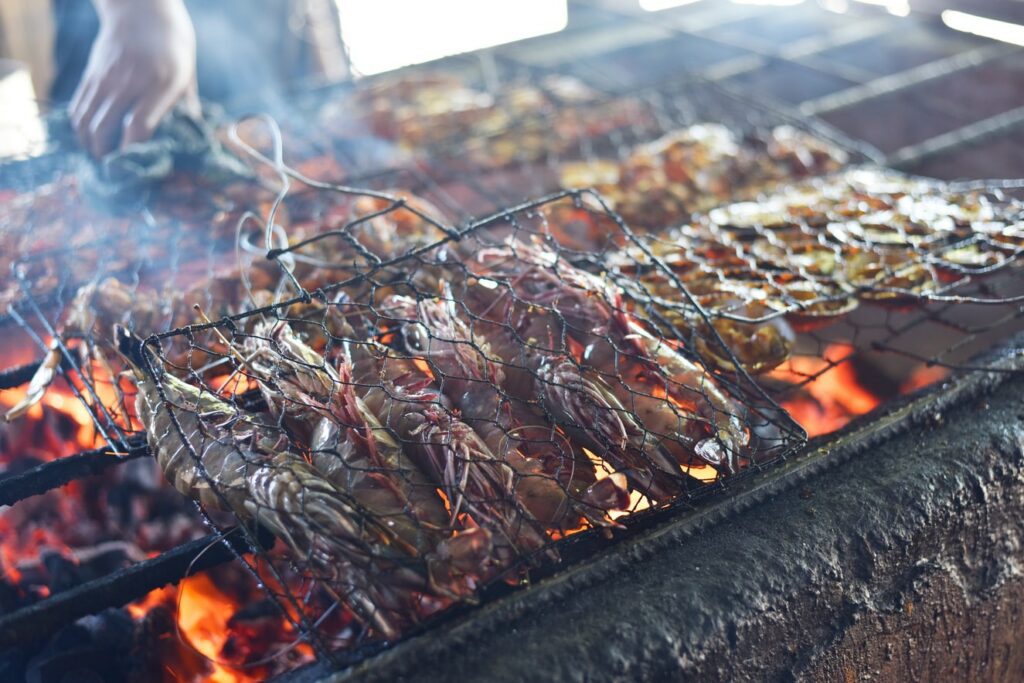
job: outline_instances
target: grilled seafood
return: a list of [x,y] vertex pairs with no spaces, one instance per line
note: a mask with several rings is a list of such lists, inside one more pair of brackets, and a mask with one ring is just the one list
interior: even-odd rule
[[[400,446],[356,394],[349,365],[344,360],[335,369],[322,356],[303,342],[287,322],[259,324],[244,345],[247,367],[256,378],[270,412],[310,452],[312,465],[343,490],[351,491],[358,501],[384,518],[395,518],[396,529],[412,547],[421,547],[418,537],[422,533],[444,529],[447,523],[446,514],[433,486],[405,456]],[[414,519],[406,519],[402,512],[410,512]],[[402,524],[414,524],[413,528],[403,529]]]
[[679,492],[679,468],[669,455],[662,452],[600,374],[571,360],[558,336],[557,324],[549,315],[519,299],[509,287],[484,285],[478,280],[453,283],[453,288],[474,316],[474,339],[484,339],[503,375],[502,390],[513,400],[538,408],[572,438],[608,462],[613,470],[627,475],[632,484],[655,500],[666,500]]
[[529,512],[515,502],[515,469],[495,456],[472,428],[454,415],[448,398],[432,387],[433,379],[424,373],[409,359],[397,356],[384,348],[365,346],[353,351],[353,376],[357,385],[368,387],[362,399],[383,425],[392,430],[418,466],[439,488],[448,502],[451,524],[463,524],[463,512],[470,517],[473,526],[479,526],[491,534],[495,553],[502,564],[540,550],[546,543],[543,530]]
[[[530,315],[546,323],[547,331],[538,331],[538,339],[571,340],[579,351],[579,364],[600,369],[606,374],[606,384],[617,394],[618,402],[645,419],[641,431],[649,441],[652,436],[661,442],[657,446],[670,452],[680,464],[688,464],[694,456],[727,469],[735,468],[737,456],[750,437],[742,425],[742,410],[721,391],[705,370],[682,356],[677,350],[653,336],[626,312],[622,292],[605,280],[566,264],[556,253],[511,239],[506,246],[483,250],[477,254],[478,276],[506,281],[510,300],[532,308]],[[642,452],[651,451],[649,443]]]
[[[761,374],[776,367],[788,358],[795,342],[794,331],[775,306],[785,296],[780,289],[768,282],[744,281],[709,283],[683,275],[674,278],[659,270],[650,270],[635,278],[621,278],[622,287],[629,295],[629,299],[655,311],[659,328],[665,328],[667,336],[683,339],[695,338],[696,346],[702,358],[724,371],[735,372],[737,363],[750,374]],[[679,284],[689,287],[695,301],[710,318],[710,324],[680,291]],[[728,353],[720,347],[710,329],[714,329]]]
[[[505,84],[498,97],[454,75],[429,71],[413,77],[384,78],[357,92],[354,99],[355,117],[366,118],[375,134],[394,141],[410,152],[426,151],[457,166],[475,168],[501,166],[517,160],[532,161],[566,150],[586,136],[597,136],[627,125],[639,125],[651,116],[632,99],[616,98],[603,102],[597,92],[576,78],[562,75],[548,75],[535,82],[515,81]],[[321,113],[327,126],[337,127],[343,120],[353,118],[353,113],[330,108]]]
[[[515,493],[525,508],[545,527],[562,530],[578,526],[581,515],[593,524],[607,526],[612,524],[602,512],[602,505],[626,506],[629,501],[623,477],[614,475],[600,482],[594,481],[576,501],[569,497],[569,490],[581,488],[571,483],[577,468],[583,474],[590,464],[563,452],[564,447],[550,439],[532,439],[529,457],[516,446],[524,437],[544,426],[543,417],[532,412],[527,405],[503,394],[504,372],[494,360],[487,341],[474,336],[469,327],[456,313],[451,299],[415,300],[396,294],[382,305],[381,313],[400,324],[407,351],[424,357],[442,376],[441,388],[461,412],[462,419],[479,433],[492,452],[511,466],[516,472]],[[545,463],[556,472],[568,471],[570,484],[567,488],[545,470]]]
[[[243,269],[238,267],[213,274],[184,289],[169,285],[159,291],[135,285],[131,287],[111,275],[79,286],[59,325],[60,336],[67,341],[81,339],[82,366],[89,372],[94,361],[109,377],[114,376],[109,349],[117,346],[110,333],[116,323],[146,334],[196,323],[196,306],[206,318],[234,315],[248,305],[255,307],[271,304],[278,299],[280,286],[285,280],[284,273],[273,260],[257,259]],[[306,289],[314,290],[336,279],[360,260],[363,267],[399,256],[400,249],[424,246],[445,236],[441,211],[425,200],[414,196],[404,197],[396,190],[395,201],[382,196],[361,196],[353,202],[336,205],[323,218],[323,225],[304,224],[296,227],[293,239],[303,248],[284,252],[290,274]],[[32,392],[4,417],[13,420],[40,401],[56,375],[57,351],[51,350],[33,380]],[[180,362],[187,356],[190,365],[201,366],[210,358],[204,351],[189,347],[172,348],[165,351],[173,361]],[[337,233],[342,239],[320,239]],[[227,351],[218,343],[213,350]],[[121,414],[129,413],[122,405]]]
[[[253,336],[246,339],[245,348],[248,366],[255,375],[273,416],[292,435],[298,435],[314,469],[342,491],[348,492],[358,503],[394,533],[394,543],[403,544],[411,556],[425,558],[433,591],[451,598],[468,598],[472,591],[464,576],[470,575],[475,559],[480,566],[491,543],[485,530],[464,530],[453,537],[451,522],[434,485],[405,454],[401,446],[357,395],[350,362],[344,358],[335,369],[300,339],[288,323],[278,322],[258,325]],[[468,538],[451,540],[467,532],[476,539],[470,544]]]
[[[112,276],[80,286],[67,308],[59,328],[61,338],[67,342],[80,341],[76,348],[83,371],[89,379],[95,381],[93,363],[101,370],[106,378],[115,377],[113,358],[117,342],[113,335],[115,326],[122,325],[132,330],[151,332],[187,325],[194,321],[195,307],[199,302],[216,301],[220,307],[218,313],[224,315],[236,312],[245,300],[246,293],[238,278],[219,276],[183,293],[169,288],[163,293],[133,290]],[[15,419],[40,400],[55,379],[61,356],[59,346],[52,344],[43,363],[32,379],[30,394],[4,416],[8,420]],[[206,354],[189,348],[179,339],[176,344],[172,342],[166,353],[177,362],[188,355],[193,362],[202,364]],[[116,382],[114,386],[121,416],[128,415],[124,399]]]
[[846,162],[846,153],[823,141],[789,126],[779,126],[765,135],[753,134],[741,139],[722,125],[702,123],[668,133],[658,140],[636,148],[622,164],[605,161],[596,164],[571,162],[562,167],[562,186],[567,187],[595,187],[632,228],[645,231],[655,231],[679,225],[696,212],[706,211],[726,201],[754,197],[780,183],[835,171]]
[[[507,251],[532,266],[516,284],[517,293],[531,303],[552,306],[563,319],[566,332],[582,344],[584,362],[598,368],[614,368],[621,372],[620,384],[629,391],[629,403],[645,402],[651,414],[663,414],[669,425],[685,419],[690,437],[697,438],[695,426],[700,423],[711,428],[712,438],[701,438],[694,445],[697,455],[715,465],[730,468],[735,465],[734,460],[750,437],[742,424],[742,411],[705,370],[684,357],[675,347],[651,335],[627,310],[623,292],[598,276],[572,266],[551,253],[531,245],[510,244]],[[500,251],[480,255],[482,260],[503,259]],[[624,371],[621,366],[632,360],[637,363],[637,371]],[[636,378],[643,387],[630,386],[631,378]],[[653,393],[654,401],[647,401],[649,391]],[[719,445],[723,446],[728,455],[720,453]]]
[[341,588],[368,621],[389,638],[397,634],[400,625],[378,605],[408,605],[407,586],[422,587],[424,583],[391,541],[395,532],[360,509],[357,503],[316,472],[302,457],[288,450],[287,443],[273,425],[241,412],[229,402],[165,373],[156,378],[141,366],[148,365],[130,339],[123,347],[132,355],[138,389],[137,412],[146,430],[149,445],[161,469],[179,492],[210,509],[230,511],[246,522],[265,526],[286,543],[296,559],[308,563],[321,578]]
[[[1019,256],[1006,236],[1013,233],[1019,206],[1014,203],[999,203],[980,193],[954,193],[930,183],[863,167],[786,188],[757,201],[737,202],[713,209],[690,224],[644,239],[645,251],[633,243],[611,253],[608,260],[622,286],[686,336],[696,331],[698,352],[721,369],[733,370],[732,361],[706,341],[711,330],[679,290],[680,282],[711,316],[713,326],[739,364],[750,373],[766,372],[785,360],[792,351],[792,330],[803,332],[834,323],[865,301],[896,307],[913,305],[972,274],[990,273]],[[648,254],[660,260],[656,268]]]
[[857,291],[860,298],[884,301],[934,293],[941,287],[938,271],[959,272],[971,264],[989,270],[1009,261],[1011,255],[988,236],[1004,234],[1014,219],[1014,205],[1000,206],[981,193],[952,193],[925,182],[864,167],[784,190],[754,205],[734,204],[711,211],[703,222],[704,229],[749,253],[753,259],[770,268],[799,274],[809,279]]
[[[613,518],[641,493],[655,503],[669,501],[702,478],[739,471],[774,444],[788,444],[770,415],[746,415],[739,396],[725,391],[735,372],[764,373],[794,352],[794,331],[831,323],[866,299],[901,305],[941,289],[956,272],[995,269],[1021,251],[1020,222],[984,198],[937,195],[935,188],[860,173],[818,180],[753,201],[721,206],[649,241],[631,234],[593,198],[581,193],[510,210],[510,218],[454,231],[432,203],[394,191],[329,202],[292,202],[269,230],[276,246],[264,264],[267,244],[239,243],[255,263],[209,276],[212,260],[189,287],[157,291],[102,279],[80,290],[61,330],[78,347],[95,347],[103,358],[115,322],[146,330],[190,326],[164,343],[167,362],[157,370],[137,370],[138,414],[158,462],[179,491],[209,507],[232,512],[247,526],[263,524],[284,542],[298,570],[343,594],[361,620],[390,638],[434,609],[474,597],[479,587],[541,555],[558,558],[550,542],[586,527],[616,527]],[[626,164],[603,164],[575,182],[608,186],[613,204],[641,227],[657,231],[726,196],[749,196],[790,175],[815,174],[837,162],[830,148],[778,128],[763,145],[769,162],[751,164],[745,155],[752,144],[708,125],[638,150]],[[477,151],[529,157],[535,150],[504,148],[509,138],[471,113],[465,119],[490,135]],[[28,394],[35,401],[62,361],[53,348]],[[200,302],[213,317],[233,315],[216,327],[191,309]],[[258,387],[263,404],[228,397]],[[273,305],[297,289],[302,296],[285,306]],[[703,310],[682,302],[680,283]],[[524,90],[521,106],[544,108]],[[281,264],[300,286],[290,291]]]
[[[397,202],[370,196],[359,197],[353,205],[354,215],[351,219],[355,224],[359,239],[373,253],[384,259],[396,257],[405,251],[437,241],[445,237],[443,213],[427,200],[413,195],[406,196],[400,190],[393,190],[388,193],[400,198]],[[361,228],[364,221],[367,228]]]

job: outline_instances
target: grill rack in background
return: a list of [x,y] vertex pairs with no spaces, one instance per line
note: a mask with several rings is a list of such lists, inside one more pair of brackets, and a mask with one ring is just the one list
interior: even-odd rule
[[[885,156],[875,148],[852,139],[817,118],[782,105],[750,101],[719,82],[692,75],[652,87],[628,89],[617,87],[596,71],[583,71],[586,84],[607,93],[588,104],[558,104],[509,122],[508,128],[492,133],[491,139],[515,138],[523,132],[534,136],[538,130],[557,131],[556,121],[567,112],[570,121],[577,116],[576,111],[592,107],[599,112],[603,104],[627,101],[640,116],[640,123],[613,127],[603,135],[561,138],[552,146],[558,153],[534,154],[536,147],[526,146],[527,155],[468,170],[460,169],[458,160],[467,158],[480,149],[475,140],[442,140],[428,147],[423,161],[431,178],[474,215],[483,215],[503,206],[558,189],[564,164],[580,161],[584,163],[623,162],[637,149],[668,133],[711,121],[725,123],[742,146],[748,138],[762,138],[777,126],[791,126],[845,153],[849,163],[872,166]],[[883,319],[864,322],[912,345],[916,340],[909,331],[920,328],[926,318],[933,324],[933,332],[946,328],[955,329],[959,326],[934,310],[944,304],[936,303],[915,323],[911,323],[912,311],[886,310]],[[960,181],[946,185],[925,179],[908,178],[908,181],[924,183],[934,192],[991,192],[998,197],[1019,195],[1020,180]],[[976,344],[962,350],[958,344],[929,359],[876,338],[864,344],[876,350],[888,349],[927,364],[952,365],[965,362],[983,347]],[[808,355],[819,357],[831,342],[825,334]],[[807,375],[809,381],[837,366],[830,361]],[[1017,296],[1010,282],[1004,282],[1004,298]],[[539,69],[531,72],[535,79],[558,71]],[[983,332],[977,327],[962,331],[969,339]],[[947,358],[956,348],[962,352],[953,361]],[[690,217],[681,213],[674,222],[684,223]],[[756,190],[771,193],[770,184]],[[417,188],[422,192],[430,193],[432,188]],[[845,352],[838,357],[850,358],[852,354]],[[479,83],[470,77],[470,85]]]

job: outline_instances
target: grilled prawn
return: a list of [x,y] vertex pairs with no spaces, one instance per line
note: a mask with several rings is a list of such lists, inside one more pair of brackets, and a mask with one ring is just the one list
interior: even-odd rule
[[678,493],[681,474],[677,463],[656,444],[645,427],[619,399],[615,391],[597,370],[583,365],[568,355],[557,315],[551,311],[530,305],[517,296],[514,287],[477,279],[458,282],[456,295],[474,315],[474,337],[485,341],[504,372],[503,389],[511,398],[529,405],[538,405],[572,438],[611,464],[613,469],[626,475],[635,486],[656,500],[666,500]]
[[455,533],[435,486],[404,453],[400,445],[358,396],[347,359],[334,368],[318,353],[303,342],[286,322],[259,324],[254,335],[246,340],[247,360],[272,413],[310,454],[311,466],[339,489],[346,492],[394,533],[394,540],[408,555],[425,560],[433,593],[452,598],[469,598],[473,588],[464,578],[471,567],[481,565],[489,543],[483,533],[472,531],[473,542]]
[[179,492],[209,509],[233,512],[243,523],[264,525],[287,544],[294,559],[309,566],[319,579],[342,591],[357,613],[387,637],[393,637],[415,614],[415,602],[409,588],[422,589],[425,583],[394,544],[395,532],[366,513],[352,497],[339,490],[292,450],[277,428],[256,416],[244,414],[228,402],[164,372],[157,378],[140,367],[147,364],[130,342],[123,346],[133,357],[138,388],[137,409],[151,449],[165,475]]
[[[590,463],[576,458],[558,442],[542,434],[547,422],[527,405],[503,393],[504,371],[494,360],[487,341],[473,336],[468,324],[456,314],[452,300],[417,300],[395,294],[384,302],[380,313],[399,323],[408,353],[422,355],[440,375],[440,388],[461,412],[462,419],[477,431],[491,451],[516,471],[515,493],[526,509],[546,527],[562,530],[578,526],[581,515],[593,524],[608,526],[612,524],[603,511],[628,506],[629,497],[621,474],[596,482]],[[583,474],[590,469],[590,484],[576,501],[568,493],[583,486],[573,484],[575,472]],[[561,472],[569,472],[565,488],[556,475]]]
[[426,374],[409,359],[397,356],[384,347],[362,346],[353,351],[353,376],[357,386],[367,388],[362,399],[384,425],[393,431],[416,463],[435,483],[443,493],[450,507],[450,517],[454,525],[476,527],[493,536],[492,543],[500,564],[541,549],[548,543],[543,528],[529,512],[515,501],[515,469],[494,455],[477,433],[453,412],[450,401],[433,387],[433,378]]
[[655,439],[659,448],[668,450],[680,464],[689,465],[693,456],[728,471],[736,470],[739,455],[750,439],[743,424],[743,410],[725,394],[705,369],[681,355],[676,348],[653,336],[625,311],[622,293],[605,280],[568,264],[554,253],[540,247],[511,240],[504,246],[483,250],[476,257],[481,277],[499,278],[509,283],[509,296],[532,309],[530,313],[545,318],[551,328],[547,335],[576,344],[582,365],[601,369],[621,403],[640,418],[645,437]]

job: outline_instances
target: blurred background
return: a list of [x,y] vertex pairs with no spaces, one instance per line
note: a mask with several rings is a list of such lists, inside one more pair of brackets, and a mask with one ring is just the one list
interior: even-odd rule
[[[616,0],[568,2],[561,0],[437,0],[427,3],[410,0],[294,0],[281,33],[297,43],[305,57],[269,79],[254,69],[255,58],[234,54],[229,40],[221,56],[199,56],[200,67],[215,58],[229,61],[241,84],[248,69],[253,71],[243,97],[234,97],[234,110],[241,111],[287,101],[287,94],[469,51],[478,51],[482,63],[496,59],[575,73],[606,88],[629,89],[692,74],[735,89],[750,97],[795,108],[802,114],[819,116],[843,131],[880,149],[891,166],[942,177],[1024,175],[1016,132],[1024,119],[1024,3],[1014,0]],[[1,0],[0,17],[0,156],[28,154],[41,149],[43,132],[37,113],[45,110],[54,75],[52,6],[36,0]],[[244,16],[235,18],[241,27],[249,23]]]

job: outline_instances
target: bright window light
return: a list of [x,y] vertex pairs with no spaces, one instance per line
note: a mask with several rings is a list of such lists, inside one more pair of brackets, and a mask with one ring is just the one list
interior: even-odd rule
[[342,32],[348,48],[353,71],[365,75],[378,73],[451,55],[560,31],[568,24],[567,0],[335,0],[341,20]]
[[25,65],[11,60],[0,59],[0,130],[0,158],[30,156],[43,152],[46,135],[35,96],[35,92],[28,69]]
[[801,4],[806,0],[731,0],[736,4],[752,5],[775,6],[793,6]]
[[902,17],[908,16],[911,9],[908,0],[855,0],[863,4],[875,5],[883,7],[891,14]]
[[649,11],[657,11],[690,4],[697,2],[699,0],[640,0],[640,5],[642,9]]
[[1024,47],[1024,25],[1017,24],[978,16],[958,11],[949,10],[941,12],[941,19],[949,28],[960,31]]

